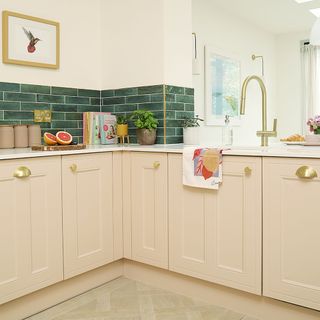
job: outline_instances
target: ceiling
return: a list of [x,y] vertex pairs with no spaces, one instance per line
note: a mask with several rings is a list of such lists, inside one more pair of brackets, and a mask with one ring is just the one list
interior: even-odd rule
[[240,17],[270,32],[277,34],[310,30],[316,18],[314,15],[309,12],[309,9],[320,7],[320,0],[316,0],[299,4],[292,0],[211,0],[214,4],[236,16]]

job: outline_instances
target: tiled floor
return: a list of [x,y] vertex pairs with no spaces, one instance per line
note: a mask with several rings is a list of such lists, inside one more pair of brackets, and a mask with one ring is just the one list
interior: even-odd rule
[[244,315],[199,301],[159,289],[154,288],[132,280],[121,277],[102,286],[85,293],[38,314],[28,318],[27,320],[128,320],[241,320],[255,320]]

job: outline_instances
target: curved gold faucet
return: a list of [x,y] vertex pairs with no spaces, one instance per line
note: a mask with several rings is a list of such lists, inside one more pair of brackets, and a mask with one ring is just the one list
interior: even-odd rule
[[242,86],[241,95],[240,114],[243,115],[245,114],[246,95],[248,83],[252,80],[256,80],[258,83],[260,87],[262,96],[262,129],[261,131],[257,131],[257,136],[261,136],[261,146],[268,146],[268,137],[276,137],[277,135],[277,119],[274,119],[273,126],[273,130],[271,131],[267,131],[267,93],[265,85],[263,81],[259,76],[253,75],[252,76],[248,76],[244,81]]

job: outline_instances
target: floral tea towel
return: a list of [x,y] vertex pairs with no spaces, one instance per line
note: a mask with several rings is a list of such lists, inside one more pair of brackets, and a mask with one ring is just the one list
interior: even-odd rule
[[189,186],[201,188],[218,189],[220,184],[222,181],[222,149],[208,148],[195,148],[190,147],[184,148],[183,155],[183,184]]

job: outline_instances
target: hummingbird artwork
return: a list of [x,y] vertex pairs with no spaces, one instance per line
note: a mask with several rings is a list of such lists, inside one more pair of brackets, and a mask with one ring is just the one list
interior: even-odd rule
[[27,47],[27,51],[30,53],[34,53],[36,50],[36,45],[39,40],[40,42],[40,39],[39,38],[35,38],[31,31],[26,30],[24,27],[22,27],[24,32],[26,35],[29,41],[29,43]]

